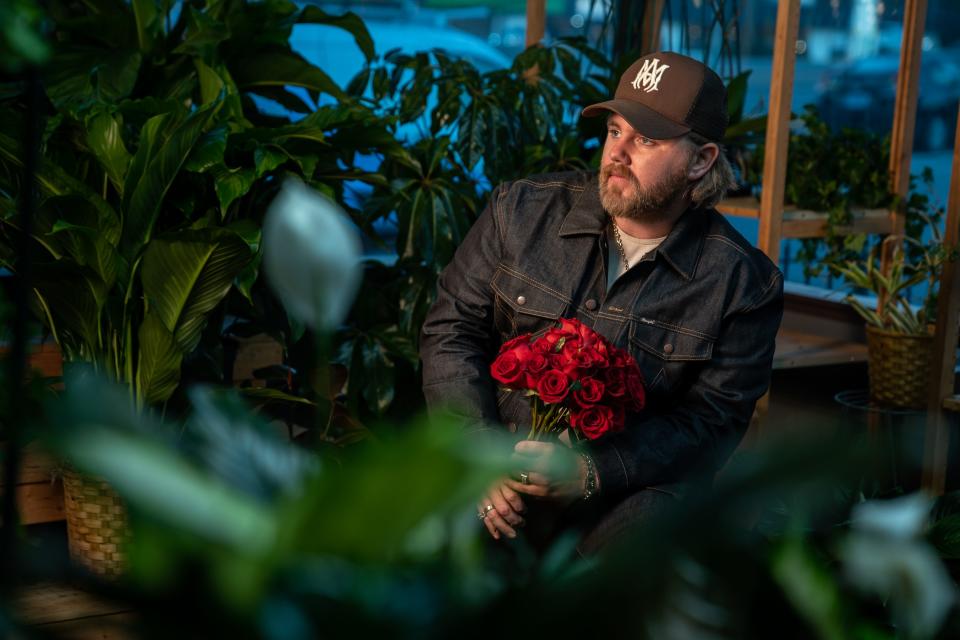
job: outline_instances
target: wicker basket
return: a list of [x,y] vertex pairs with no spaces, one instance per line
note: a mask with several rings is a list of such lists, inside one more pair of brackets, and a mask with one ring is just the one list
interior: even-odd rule
[[65,469],[63,476],[65,509],[70,556],[73,560],[93,573],[105,577],[116,577],[122,574],[126,565],[125,544],[129,537],[129,530],[126,510],[119,497],[105,481],[81,474],[71,469]]
[[870,399],[883,406],[922,409],[926,407],[927,401],[929,373],[931,365],[933,346],[933,335],[910,335],[883,330],[872,326],[867,326],[868,364]]

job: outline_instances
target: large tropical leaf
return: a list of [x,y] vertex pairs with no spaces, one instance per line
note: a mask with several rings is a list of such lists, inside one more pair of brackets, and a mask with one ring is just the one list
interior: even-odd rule
[[291,51],[275,51],[273,52],[260,52],[255,55],[240,61],[231,67],[231,71],[240,89],[252,89],[263,86],[281,86],[288,85],[304,87],[309,90],[330,95],[340,100],[346,100],[347,96],[328,74],[310,63],[301,56]]
[[137,365],[135,390],[138,400],[141,404],[151,405],[168,400],[179,383],[183,352],[177,344],[172,333],[156,313],[147,311],[138,333],[139,354]]
[[191,114],[171,131],[165,141],[158,147],[156,138],[161,135],[161,122],[150,128],[147,141],[154,153],[147,152],[149,158],[140,158],[138,153],[131,168],[143,166],[143,171],[130,198],[123,222],[123,236],[121,242],[121,252],[128,258],[132,257],[150,237],[167,191],[216,113],[216,108],[203,108]]
[[125,177],[131,158],[130,154],[124,144],[122,137],[122,122],[115,117],[107,113],[100,113],[90,119],[87,125],[87,142],[106,172],[117,191],[122,196]]
[[224,298],[234,280],[251,258],[251,252],[246,242],[234,233],[219,229],[204,229],[193,231],[186,231],[155,239],[149,244],[144,256],[141,275],[148,308],[174,336],[177,344],[184,353],[188,353],[196,347],[208,313]]
[[95,352],[99,344],[99,321],[106,294],[104,283],[91,270],[65,262],[33,264],[32,283],[38,306],[34,310],[41,319],[54,333],[58,341],[69,340],[68,344],[61,342],[62,347],[77,348],[82,345],[91,352]]
[[[119,235],[119,220],[117,214],[107,202],[85,184],[70,175],[51,161],[41,157],[35,176],[42,195],[47,196],[77,196],[89,202],[98,211],[100,231],[112,242],[116,242]],[[8,162],[18,169],[23,168],[23,157],[20,144],[14,139],[0,132],[0,161]]]
[[374,57],[375,53],[373,40],[361,18],[352,12],[347,12],[341,15],[335,15],[327,13],[318,7],[310,5],[304,8],[297,20],[298,23],[326,24],[344,29],[353,35],[357,45],[366,58],[368,62]]

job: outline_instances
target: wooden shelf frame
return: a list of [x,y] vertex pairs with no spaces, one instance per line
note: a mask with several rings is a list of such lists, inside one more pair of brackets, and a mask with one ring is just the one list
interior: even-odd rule
[[[934,495],[941,495],[945,490],[950,438],[948,412],[960,412],[960,397],[955,392],[955,372],[957,363],[958,323],[960,316],[960,261],[954,260],[946,263],[940,278],[938,306],[934,337],[934,358],[929,385],[927,420],[924,443],[924,455],[922,485],[925,490]],[[959,103],[945,225],[944,242],[947,246],[956,245],[960,240],[960,105]]]

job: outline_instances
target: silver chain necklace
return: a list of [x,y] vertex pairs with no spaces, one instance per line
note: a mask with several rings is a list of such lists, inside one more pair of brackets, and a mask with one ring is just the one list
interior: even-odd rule
[[619,229],[613,217],[609,218],[613,229],[616,243],[624,268],[624,273],[629,271],[630,267],[622,241]]

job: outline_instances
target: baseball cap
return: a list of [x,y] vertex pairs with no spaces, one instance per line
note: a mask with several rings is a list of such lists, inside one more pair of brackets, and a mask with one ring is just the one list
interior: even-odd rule
[[613,99],[588,106],[581,111],[584,117],[598,116],[611,111],[620,115],[635,129],[651,139],[666,139],[680,136],[693,131],[712,141],[721,142],[728,122],[726,90],[720,77],[705,65],[692,58],[672,52],[657,52],[643,56],[632,64],[621,77]]

